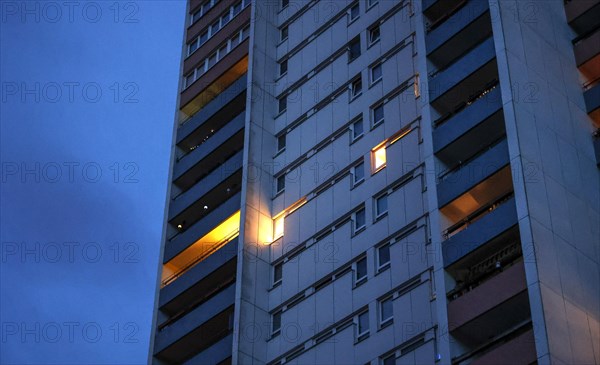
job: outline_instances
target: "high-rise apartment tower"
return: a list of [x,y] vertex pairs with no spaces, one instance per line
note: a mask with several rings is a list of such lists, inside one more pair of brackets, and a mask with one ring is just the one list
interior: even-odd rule
[[160,270],[149,362],[157,364],[589,364],[600,364],[600,178],[597,131],[600,126],[600,0],[188,0],[182,66]]

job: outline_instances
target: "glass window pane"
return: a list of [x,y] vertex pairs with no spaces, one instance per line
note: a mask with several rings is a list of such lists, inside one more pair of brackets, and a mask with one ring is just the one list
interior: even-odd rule
[[374,124],[376,124],[384,120],[384,112],[383,105],[379,105],[373,109],[373,120]]
[[360,163],[360,164],[355,166],[354,171],[354,182],[355,184],[363,180],[364,178],[364,163]]
[[373,171],[375,172],[386,166],[386,150],[384,145],[373,152]]
[[374,82],[378,80],[382,77],[382,65],[380,64],[378,64],[371,69],[371,78],[372,82]]
[[274,270],[274,283],[276,283],[282,280],[282,263],[278,263],[280,264],[275,265]]
[[363,334],[369,330],[369,321],[368,312],[367,312],[360,314],[358,317],[358,332],[359,334]]
[[390,298],[381,302],[381,322],[385,322],[393,317],[393,314],[392,299]]
[[364,133],[363,122],[364,121],[360,120],[353,123],[353,139],[355,139],[359,137]]
[[365,211],[363,208],[362,210],[358,211],[355,216],[355,230],[357,230],[365,226],[366,222],[366,218]]
[[390,262],[390,248],[389,244],[386,244],[378,249],[378,263],[380,267],[384,265],[389,262]]
[[366,258],[362,258],[361,260],[357,261],[356,266],[356,281],[358,281],[364,278],[366,278],[367,274],[367,262]]
[[387,195],[381,197],[376,200],[376,211],[378,216],[386,212],[387,212],[388,207],[387,206]]
[[358,18],[360,9],[359,10],[359,5],[357,2],[357,4],[353,6],[350,10],[350,20],[354,20],[354,19]]

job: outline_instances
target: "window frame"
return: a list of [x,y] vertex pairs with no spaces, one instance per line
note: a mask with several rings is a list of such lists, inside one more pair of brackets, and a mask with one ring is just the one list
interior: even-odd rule
[[[394,316],[393,309],[393,296],[389,296],[384,298],[378,301],[378,306],[379,310],[378,317],[379,323],[379,327],[382,328],[392,323],[393,323]],[[391,314],[388,318],[383,318],[384,312],[384,303],[388,302],[389,301],[391,310]]]
[[285,96],[281,96],[278,100],[278,114],[283,114],[286,110],[287,112],[287,95],[283,95]]
[[[370,27],[367,32],[367,42],[368,48],[374,45],[380,41],[381,37],[381,31],[380,24],[377,24]],[[372,36],[374,31],[377,31],[378,34],[376,39],[374,40],[373,41]]]
[[276,180],[276,195],[278,195],[285,191],[285,174],[281,174],[283,175],[277,177]]
[[[383,76],[383,64],[380,62],[370,67],[369,68],[369,72],[370,86],[372,86],[382,80]],[[380,69],[380,75],[376,78],[375,79],[374,73],[375,69]]]
[[368,11],[370,9],[379,3],[379,0],[366,0],[366,5]]
[[[360,18],[360,2],[358,1],[348,9],[348,25],[349,25],[355,21],[359,18]],[[357,9],[357,15],[354,17],[352,17],[352,13],[354,9]]]
[[[382,218],[386,215],[387,215],[389,209],[388,200],[388,195],[389,194],[385,193],[374,198],[374,206],[375,220],[378,220]],[[385,210],[383,211],[379,211],[379,202],[383,199],[385,199]]]
[[280,42],[283,42],[289,38],[289,27],[287,24],[280,29]]
[[[371,110],[371,127],[372,129],[384,123],[385,119],[384,104],[385,103],[381,102],[374,105],[370,108]],[[378,109],[381,108],[381,112],[382,116],[379,120],[376,120],[376,110]]]
[[[366,229],[366,211],[364,207],[360,209],[353,213],[352,217],[353,225],[353,235],[356,235]],[[362,225],[358,226],[357,218],[359,213],[362,213],[364,218],[363,217],[364,221]]]
[[[363,160],[352,167],[352,186],[353,188],[365,181],[364,162]],[[357,176],[356,171],[357,171],[359,166],[361,167],[362,172],[362,176],[361,178],[357,180],[356,177]]]
[[[347,45],[348,51],[348,63],[352,62],[361,56],[362,52],[361,48],[360,35],[359,35],[354,38],[348,42],[348,47]],[[353,55],[353,46],[357,46],[358,48],[358,53]]]
[[[354,287],[356,287],[366,282],[368,278],[368,262],[366,256],[364,256],[353,263],[354,275]],[[359,277],[359,262],[364,264],[364,275],[363,275]]]
[[[370,333],[370,322],[369,313],[368,309],[354,316],[355,330],[355,343],[359,342],[369,337]],[[366,329],[361,329],[361,318],[366,318]]]
[[362,93],[363,88],[362,83],[362,78],[360,74],[356,77],[350,82],[350,101],[352,101],[359,97]]
[[[275,337],[281,333],[281,326],[282,312],[283,311],[279,310],[278,311],[273,313],[272,315],[271,322],[271,337]],[[277,328],[275,327],[276,323],[278,323],[278,327]],[[278,318],[278,320],[275,319]]]
[[287,134],[284,133],[277,137],[277,153],[280,153],[286,150],[287,140]]
[[[389,242],[388,242],[376,248],[376,260],[377,272],[380,272],[386,269],[391,266],[391,255],[390,248],[391,246]],[[387,248],[387,252],[388,258],[386,262],[382,263],[381,258],[381,250],[385,248]]]
[[[371,150],[371,174],[373,175],[387,167],[387,144],[388,143],[384,142]],[[383,150],[385,155],[385,162],[379,166],[376,166],[377,154],[380,151]]]
[[[280,262],[274,265],[273,266],[273,275],[272,286],[274,287],[281,284],[282,283],[283,271],[283,262]],[[279,270],[280,274],[278,276],[277,274]]]
[[[363,120],[362,118],[358,118],[352,122],[350,126],[351,134],[351,143],[352,143],[356,141],[361,138],[365,134]],[[356,125],[361,125],[360,129],[361,128],[360,134],[356,134]]]

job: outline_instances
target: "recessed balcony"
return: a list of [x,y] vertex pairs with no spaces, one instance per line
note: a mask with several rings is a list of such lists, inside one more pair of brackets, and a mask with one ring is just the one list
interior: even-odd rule
[[487,38],[492,35],[491,21],[488,1],[469,1],[469,2],[440,25],[428,33],[425,40],[427,49],[427,55],[429,59],[438,69],[442,69]]
[[565,10],[568,23],[578,34],[582,35],[597,27],[600,23],[600,0],[565,0]]
[[238,151],[242,149],[243,143],[243,134],[245,114],[241,113],[219,130],[202,144],[196,147],[189,153],[176,161],[173,170],[173,178],[174,184],[184,192]]
[[493,38],[489,38],[477,46],[457,61],[445,69],[437,71],[431,74],[429,83],[430,87],[429,94],[431,104],[438,113],[443,116],[453,112],[457,109],[464,107],[464,104],[470,102],[484,91],[497,82],[498,75]]
[[430,29],[434,28],[461,8],[468,0],[423,0],[422,3],[423,13],[428,20],[426,27]]
[[229,334],[210,347],[204,350],[183,364],[186,365],[211,364],[223,365],[227,365],[231,364],[232,349],[233,343],[233,334]]

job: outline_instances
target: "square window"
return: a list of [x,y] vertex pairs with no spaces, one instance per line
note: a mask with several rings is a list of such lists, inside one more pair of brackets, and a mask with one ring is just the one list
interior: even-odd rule
[[356,341],[359,341],[365,338],[369,335],[369,320],[368,311],[367,311],[358,315],[355,320],[356,324]]
[[353,168],[353,187],[364,180],[364,164],[365,163],[361,162]]
[[380,38],[380,27],[378,26],[376,26],[368,30],[369,43],[369,47],[370,46],[376,43]]
[[287,108],[287,96],[284,96],[279,99],[279,113],[283,113]]
[[378,218],[385,214],[388,210],[387,195],[384,195],[377,198],[375,204],[376,218]]
[[281,325],[281,311],[278,311],[272,315],[272,336],[274,336],[280,333]]
[[385,168],[386,164],[386,147],[387,146],[383,145],[372,151],[372,173],[375,173],[384,168]]
[[362,81],[360,77],[351,82],[351,99],[353,99],[359,96],[362,92]]
[[349,10],[349,23],[355,20],[359,17],[360,13],[360,9],[358,1],[356,4],[352,6]]
[[288,32],[289,30],[288,26],[284,26],[280,31],[280,40],[283,41],[287,39],[289,34]]
[[286,147],[286,134],[282,134],[284,135],[280,135],[277,139],[277,152],[279,152],[283,151]]
[[286,59],[284,60],[282,60],[279,64],[279,75],[282,76],[287,73],[288,69],[288,60]]
[[382,64],[380,63],[378,64],[373,66],[370,70],[371,85],[375,83],[381,79],[382,77]]
[[356,262],[355,271],[355,286],[364,281],[367,279],[367,261],[366,257],[362,258]]
[[395,353],[382,359],[382,365],[395,365],[396,363]]
[[348,52],[349,62],[353,61],[354,60],[359,57],[361,53],[360,42],[360,38],[356,37],[349,43],[348,48]]
[[274,285],[280,283],[282,280],[282,276],[283,270],[282,272],[283,263],[279,263],[275,265],[273,269],[273,283]]
[[384,111],[383,104],[380,104],[372,108],[372,125],[375,126],[383,122],[384,120]]
[[392,297],[388,297],[380,302],[380,325],[391,322],[393,319],[393,306]]
[[390,265],[390,246],[389,244],[385,244],[385,245],[378,248],[377,251],[377,260],[378,270],[380,270]]
[[276,181],[276,188],[277,194],[278,194],[284,191],[285,187],[285,175],[281,175],[283,176],[278,177]]
[[354,141],[360,137],[364,134],[364,130],[363,123],[362,119],[355,121],[352,125],[351,130],[352,128],[352,140]]
[[355,234],[365,227],[366,225],[366,216],[365,211],[366,210],[362,209],[355,213],[354,220],[354,232]]

